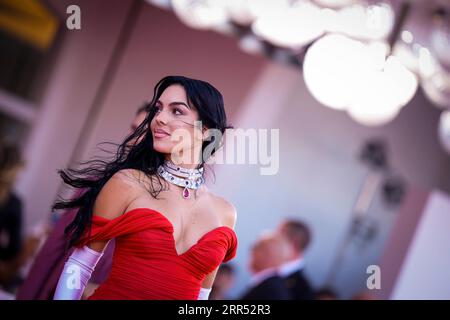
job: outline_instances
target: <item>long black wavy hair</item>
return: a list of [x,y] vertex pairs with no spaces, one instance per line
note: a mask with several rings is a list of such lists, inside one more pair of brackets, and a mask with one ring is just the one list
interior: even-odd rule
[[[58,171],[65,184],[76,189],[81,189],[78,196],[69,200],[58,200],[52,205],[52,210],[63,209],[79,209],[74,219],[65,229],[66,236],[70,237],[68,244],[69,248],[76,244],[86,230],[90,230],[94,203],[101,189],[114,174],[123,169],[136,169],[148,176],[153,176],[157,179],[150,179],[149,193],[156,199],[160,192],[165,190],[166,182],[156,174],[158,167],[164,163],[164,154],[157,152],[153,147],[153,137],[150,129],[150,124],[157,111],[156,102],[167,87],[174,85],[181,85],[185,90],[190,106],[197,110],[202,125],[209,129],[218,129],[223,133],[232,126],[228,125],[222,95],[217,89],[207,82],[180,76],[166,76],[155,85],[153,98],[145,108],[148,113],[144,121],[119,145],[112,159],[108,161],[97,159],[81,163],[81,168],[71,168]],[[218,139],[203,140],[202,153],[207,147],[211,156],[222,146],[222,141]],[[202,165],[208,159],[202,157]]]

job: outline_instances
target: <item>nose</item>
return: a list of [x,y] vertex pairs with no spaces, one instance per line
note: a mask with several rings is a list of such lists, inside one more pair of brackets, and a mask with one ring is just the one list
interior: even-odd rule
[[167,124],[167,116],[165,111],[164,110],[160,110],[160,111],[156,113],[154,118],[157,124],[161,125],[162,124]]

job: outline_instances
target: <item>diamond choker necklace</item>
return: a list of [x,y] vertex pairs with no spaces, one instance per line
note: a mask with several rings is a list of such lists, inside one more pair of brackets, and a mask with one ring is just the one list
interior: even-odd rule
[[182,196],[186,199],[190,198],[190,193],[189,189],[196,190],[204,183],[203,171],[203,167],[196,169],[189,169],[181,167],[176,165],[170,161],[165,161],[163,165],[159,166],[157,171],[158,175],[168,182],[178,186],[183,187]]

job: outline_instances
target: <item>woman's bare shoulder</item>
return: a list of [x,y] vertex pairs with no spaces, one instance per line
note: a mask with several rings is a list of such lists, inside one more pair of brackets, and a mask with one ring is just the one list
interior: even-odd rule
[[212,202],[214,208],[217,208],[217,211],[219,215],[219,217],[223,224],[229,227],[234,229],[237,217],[237,212],[235,206],[230,202],[224,198],[220,196],[216,195],[209,191],[209,195]]
[[113,219],[123,214],[131,201],[135,198],[139,191],[138,180],[142,172],[132,169],[124,169],[115,173],[105,184],[100,191],[95,201],[93,213],[96,215],[109,219]]

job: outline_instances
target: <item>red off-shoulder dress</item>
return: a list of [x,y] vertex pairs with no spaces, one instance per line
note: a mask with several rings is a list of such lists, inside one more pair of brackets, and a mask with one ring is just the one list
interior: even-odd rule
[[147,208],[136,208],[114,219],[107,219],[94,215],[90,232],[86,232],[76,246],[81,247],[92,241],[102,241],[115,238],[115,248],[111,271],[106,281],[100,285],[88,299],[93,300],[105,299],[110,300],[122,299],[127,300],[196,300],[205,276],[213,271],[223,262],[230,260],[235,256],[237,247],[237,238],[234,230],[226,226],[217,227],[203,235],[198,242],[182,254],[177,254],[173,232],[173,225],[163,214],[155,210]]

